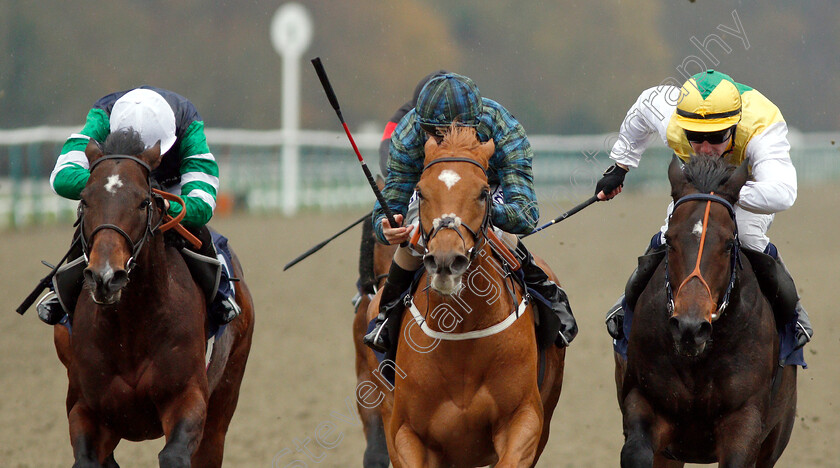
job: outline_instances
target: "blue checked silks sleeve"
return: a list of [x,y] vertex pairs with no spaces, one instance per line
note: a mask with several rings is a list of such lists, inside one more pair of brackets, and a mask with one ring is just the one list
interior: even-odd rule
[[[524,129],[511,113],[495,101],[483,97],[483,110],[477,130],[481,141],[487,141],[492,138],[495,144],[495,153],[490,159],[488,178],[491,185],[501,185],[505,203],[492,205],[491,222],[504,231],[516,234],[529,233],[534,229],[539,218],[538,204],[533,185],[532,163],[533,151]],[[392,135],[386,183],[382,193],[391,210],[396,214],[406,215],[407,206],[416,185],[420,178],[423,167],[426,136],[416,120],[416,112],[412,110],[403,117]],[[382,230],[381,221],[385,216],[377,200],[372,215],[376,235],[380,242],[386,243]]]

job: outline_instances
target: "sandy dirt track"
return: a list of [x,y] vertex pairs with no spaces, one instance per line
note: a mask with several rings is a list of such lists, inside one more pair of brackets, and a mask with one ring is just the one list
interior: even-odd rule
[[[331,467],[360,467],[364,443],[352,402],[355,386],[351,337],[352,308],[350,303],[357,274],[359,227],[337,239],[320,252],[284,273],[282,265],[364,214],[359,210],[334,215],[308,214],[292,219],[238,215],[213,221],[213,226],[229,237],[242,262],[256,305],[256,333],[238,407],[226,444],[226,467],[310,466]],[[668,195],[657,196],[626,194],[609,203],[598,204],[528,240],[529,248],[546,259],[567,287],[581,331],[567,354],[564,389],[552,422],[552,435],[539,467],[617,467],[622,438],[620,414],[615,397],[611,343],[603,324],[604,313],[617,296],[649,238],[661,223]],[[55,262],[63,253],[72,232],[68,225],[0,234],[0,312],[0,467],[67,467],[73,464],[65,411],[66,373],[56,357],[50,328],[39,321],[33,309],[22,318],[13,311],[47,269],[38,263],[41,258]],[[840,229],[840,192],[803,187],[795,208],[778,215],[770,234],[792,272],[814,323],[817,339],[805,350],[810,369],[800,372],[798,415],[791,441],[778,467],[840,467],[840,366],[840,315],[837,311],[836,281],[840,251],[835,235]],[[153,467],[164,441],[160,440],[142,443],[122,442],[115,454],[122,467]],[[329,447],[320,446],[314,439],[327,421],[334,425]],[[542,216],[547,219],[571,207],[567,206],[542,206]]]

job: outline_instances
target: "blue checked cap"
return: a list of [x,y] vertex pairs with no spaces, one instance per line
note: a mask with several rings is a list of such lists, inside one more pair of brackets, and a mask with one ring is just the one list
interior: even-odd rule
[[447,73],[433,78],[421,90],[415,108],[417,119],[421,125],[437,127],[447,127],[454,122],[462,126],[477,126],[482,109],[482,100],[479,90],[473,81],[468,77],[453,73]]

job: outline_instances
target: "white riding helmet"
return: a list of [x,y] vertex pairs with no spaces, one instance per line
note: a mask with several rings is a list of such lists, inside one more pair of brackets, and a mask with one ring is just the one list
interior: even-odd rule
[[153,90],[138,88],[127,93],[116,101],[110,114],[110,130],[112,134],[120,129],[132,128],[139,133],[143,142],[147,149],[151,147],[160,139],[161,145],[161,154],[166,153],[173,145],[176,139],[175,128],[175,117],[172,108],[162,96]]

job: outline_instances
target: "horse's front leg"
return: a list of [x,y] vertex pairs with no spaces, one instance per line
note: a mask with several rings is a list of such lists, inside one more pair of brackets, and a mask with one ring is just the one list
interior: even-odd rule
[[192,385],[187,391],[171,400],[165,407],[161,414],[161,419],[166,440],[165,446],[159,454],[159,463],[161,468],[174,468],[189,467],[192,455],[197,448],[202,436],[207,410],[207,402],[205,392],[202,392],[198,385]]
[[514,413],[508,423],[500,426],[494,430],[493,443],[499,459],[494,468],[526,468],[532,466],[540,439],[543,422],[541,403],[538,399],[527,403]]
[[407,424],[398,423],[395,433],[390,437],[393,450],[392,459],[392,463],[395,468],[426,468],[434,466],[428,456],[427,450],[418,434],[411,429]]
[[672,426],[656,414],[650,404],[637,389],[631,389],[623,401],[623,419],[625,442],[621,451],[621,468],[649,468],[654,466],[654,454],[662,450],[669,442],[672,430]]
[[755,466],[761,441],[762,421],[762,413],[756,406],[747,404],[742,409],[721,417],[718,424],[715,428],[715,435],[717,442],[717,454],[720,467],[732,468],[739,467],[751,467]]
[[113,433],[99,425],[89,410],[81,403],[77,401],[73,404],[68,413],[70,435],[74,456],[73,468],[99,468],[103,466],[99,459],[103,459],[107,466],[113,466],[117,463],[113,459],[113,451],[119,440]]

